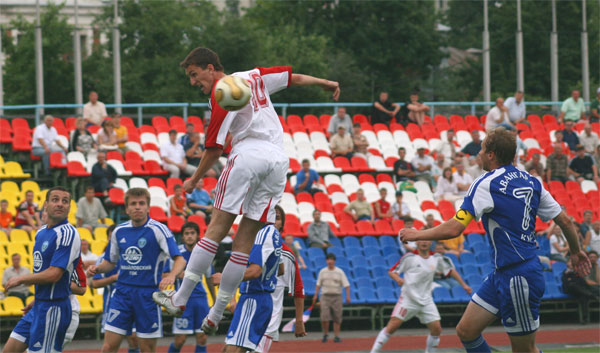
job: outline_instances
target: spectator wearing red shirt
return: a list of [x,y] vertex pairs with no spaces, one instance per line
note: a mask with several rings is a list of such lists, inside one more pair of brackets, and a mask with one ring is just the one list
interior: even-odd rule
[[174,195],[171,199],[169,203],[170,207],[170,213],[173,217],[173,215],[186,217],[189,214],[191,214],[191,211],[186,204],[186,197],[184,193],[181,185],[174,185]]
[[7,211],[8,207],[8,201],[6,200],[1,200],[0,203],[0,230],[4,231],[8,233],[9,233],[11,229],[10,225],[13,220],[13,217],[11,213]]
[[15,218],[15,228],[24,230],[30,233],[32,230],[36,230],[42,225],[38,212],[38,205],[33,201],[34,195],[33,191],[30,190],[26,192],[26,200],[21,203],[17,208],[17,214]]
[[380,192],[380,200],[373,203],[373,207],[376,219],[381,219],[386,220],[391,222],[393,219],[393,214],[390,203],[386,201],[387,189],[381,187]]

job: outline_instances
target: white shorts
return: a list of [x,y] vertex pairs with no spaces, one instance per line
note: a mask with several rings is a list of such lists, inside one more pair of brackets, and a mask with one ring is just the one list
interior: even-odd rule
[[66,332],[64,341],[63,346],[64,347],[65,346],[72,341],[78,328],[79,323],[80,319],[80,313],[77,311],[73,310],[72,312],[72,316],[71,321]]
[[415,302],[401,296],[394,308],[391,316],[399,319],[405,322],[416,316],[422,324],[428,324],[435,321],[439,321],[441,319],[437,307],[433,301],[428,304],[424,305]]
[[273,302],[273,311],[271,317],[271,319],[266,331],[265,336],[269,336],[273,341],[279,341],[279,328],[281,324],[282,320],[283,312],[283,301],[284,297],[285,287],[277,286],[275,290],[271,295]]
[[236,145],[229,156],[227,163],[220,177],[217,185],[214,203],[214,207],[223,211],[234,214],[242,214],[249,219],[271,223],[275,222],[275,213],[274,208],[280,201],[285,188],[287,173],[289,166],[289,160],[284,151],[280,148],[264,141],[252,139],[245,139]]

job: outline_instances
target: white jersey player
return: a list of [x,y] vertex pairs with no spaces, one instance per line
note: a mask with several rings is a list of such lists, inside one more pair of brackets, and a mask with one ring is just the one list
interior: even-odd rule
[[210,94],[211,121],[207,129],[204,155],[194,175],[184,183],[184,189],[189,192],[220,157],[227,140],[231,137],[232,149],[225,168],[218,181],[212,219],[205,236],[194,249],[189,261],[182,284],[178,291],[172,296],[159,292],[153,293],[154,300],[172,314],[180,316],[193,290],[214,259],[219,243],[227,234],[238,214],[243,214],[233,245],[232,254],[224,269],[217,298],[202,326],[203,331],[209,334],[215,332],[224,310],[241,282],[248,262],[249,255],[258,231],[267,223],[273,223],[275,219],[274,208],[281,198],[285,187],[289,162],[283,147],[283,129],[272,103],[270,95],[292,85],[316,85],[333,92],[333,98],[337,100],[340,92],[338,82],[292,73],[291,67],[256,68],[252,70],[232,74],[248,80],[252,90],[252,97],[248,105],[237,111],[226,111],[217,104],[214,93],[215,84],[226,75],[217,54],[206,48],[196,48],[180,63],[190,78],[191,85],[200,87],[205,94]]
[[[417,250],[406,254],[392,267],[388,273],[402,288],[402,293],[392,313],[390,321],[379,333],[373,346],[371,352],[379,352],[392,334],[405,322],[416,316],[422,324],[426,325],[430,332],[427,338],[425,352],[433,352],[438,345],[440,340],[439,336],[442,330],[440,322],[440,316],[432,296],[432,286],[435,273],[441,273],[445,276],[451,275],[469,294],[473,291],[467,286],[460,276],[446,260],[439,254],[435,254],[430,251],[432,241],[417,241]],[[399,277],[404,272],[404,278]]]

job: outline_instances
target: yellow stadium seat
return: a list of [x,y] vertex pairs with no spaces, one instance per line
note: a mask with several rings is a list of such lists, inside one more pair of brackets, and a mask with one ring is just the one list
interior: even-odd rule
[[29,295],[26,299],[26,303],[27,305],[31,303],[35,298],[32,294],[30,297]]
[[80,296],[76,296],[80,304],[81,308],[81,313],[93,313],[94,311],[94,309],[90,300],[88,297]]
[[4,160],[3,156],[0,154],[0,166],[1,166],[5,163]]
[[4,312],[5,316],[22,316],[23,313],[21,309],[23,309],[24,305],[21,299],[17,297],[7,296],[2,302],[2,304],[4,308]]
[[107,228],[103,227],[96,227],[94,231],[94,239],[97,241],[104,241],[106,242],[108,238],[107,237]]
[[31,240],[30,236],[27,232],[27,231],[20,229],[12,229],[10,233],[10,241],[13,242],[20,242],[27,243],[31,242]]
[[40,188],[37,182],[29,180],[28,180],[21,182],[21,190],[23,197],[25,197],[25,193],[30,190],[33,191],[34,195],[36,195],[40,192]]
[[92,303],[95,311],[96,310],[98,312],[102,312],[103,310],[103,296],[101,295],[95,295],[92,300]]
[[91,250],[94,254],[98,255],[102,255],[103,254],[107,244],[107,242],[103,241],[95,241],[91,243]]
[[88,228],[79,227],[77,230],[79,234],[81,239],[84,239],[88,241],[89,242],[93,241],[94,239],[91,233]]
[[0,230],[0,244],[7,243],[9,241],[8,238],[7,234],[4,231]]
[[48,193],[48,189],[43,189],[45,190],[42,190],[38,193],[35,196],[36,202],[41,205],[45,202],[47,191]]
[[32,174],[28,173],[24,173],[21,164],[17,162],[12,161],[8,161],[10,162],[6,162],[3,166],[4,172],[4,177],[7,178],[30,178]]
[[104,225],[105,223],[108,227],[109,226],[114,224],[114,221],[110,218],[104,218]]
[[11,242],[7,244],[7,252],[9,256],[11,256],[16,253],[20,254],[22,257],[22,261],[24,257],[28,257],[28,252],[24,243]]
[[17,194],[20,194],[21,192],[19,187],[17,183],[13,181],[5,181],[0,184],[0,191],[3,192],[13,192]]
[[71,225],[76,226],[77,224],[77,220],[75,216],[75,213],[70,213],[68,216],[68,220]]

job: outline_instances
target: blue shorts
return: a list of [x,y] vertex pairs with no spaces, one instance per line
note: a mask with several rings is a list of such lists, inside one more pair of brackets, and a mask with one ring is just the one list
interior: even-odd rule
[[535,332],[539,327],[539,312],[540,302],[545,290],[545,280],[542,272],[543,268],[537,257],[509,268],[493,272],[487,276],[477,293],[473,295],[471,300],[496,316],[500,317],[507,333],[516,336],[525,335]]
[[162,337],[162,321],[160,308],[156,305],[152,299],[152,293],[158,290],[156,287],[142,287],[130,286],[118,283],[111,295],[104,327],[105,331],[110,331],[124,336],[131,335],[132,329],[135,328],[137,336],[141,338],[157,338]]
[[208,301],[206,296],[200,297],[192,297],[187,303],[186,308],[182,316],[174,318],[172,334],[177,334],[190,335],[194,333],[202,333],[201,325],[203,320],[207,315],[209,311]]
[[271,293],[261,293],[243,294],[239,299],[234,314],[226,339],[226,344],[245,348],[251,351],[255,350],[266,331],[271,318],[273,307]]
[[10,336],[15,339],[28,345],[28,349],[33,352],[42,351],[51,351],[62,352],[66,332],[71,322],[72,312],[70,301],[67,297],[65,300],[54,301],[36,300],[32,309],[17,323]]
[[[108,310],[108,308],[110,304],[111,293],[106,294],[108,295],[103,296],[104,301],[103,304],[103,308],[101,326],[101,333],[105,333],[105,327]],[[132,330],[128,331],[126,334],[127,336],[131,336],[133,331],[134,333],[135,331],[135,326],[134,324]],[[103,289],[106,290],[106,288]]]

